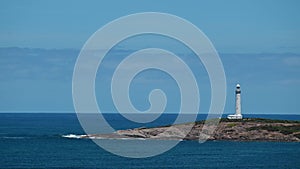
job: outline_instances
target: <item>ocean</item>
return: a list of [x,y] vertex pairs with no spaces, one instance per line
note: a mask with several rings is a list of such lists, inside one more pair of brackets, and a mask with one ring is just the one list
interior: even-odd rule
[[[73,139],[62,137],[69,134],[79,135],[84,133],[78,121],[75,113],[0,113],[0,168],[91,168],[195,168],[199,168],[250,169],[272,169],[276,168],[281,169],[293,169],[300,168],[300,143],[286,142],[247,142],[225,141],[210,141],[200,144],[196,141],[182,141],[172,149],[158,156],[137,159],[121,157],[108,152],[96,145],[92,140],[86,139]],[[144,126],[149,127],[153,126],[171,124],[177,116],[174,114],[168,114],[164,115],[152,123],[145,125],[131,123],[118,114],[105,114],[105,118],[114,126],[118,129],[123,129]],[[256,117],[276,119],[300,120],[300,115],[267,115],[260,114],[256,115],[245,115],[249,117]],[[204,119],[207,115],[198,115],[198,120]]]

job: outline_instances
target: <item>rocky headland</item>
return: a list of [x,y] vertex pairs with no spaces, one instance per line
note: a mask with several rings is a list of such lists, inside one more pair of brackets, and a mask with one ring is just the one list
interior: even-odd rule
[[[213,119],[209,121],[199,121],[192,123],[188,123],[164,126],[149,128],[139,128],[123,130],[119,130],[114,133],[110,134],[104,134],[82,135],[82,138],[89,138],[93,139],[100,138],[107,138],[112,139],[116,138],[135,139],[148,139],[171,140],[179,139],[186,140],[220,140],[243,141],[268,141],[291,142],[300,142],[300,121],[278,120],[267,119],[253,118],[246,118],[238,120],[221,119],[217,125],[215,124]],[[215,129],[213,133],[209,133],[213,130],[211,129]],[[204,123],[207,124],[204,129]]]

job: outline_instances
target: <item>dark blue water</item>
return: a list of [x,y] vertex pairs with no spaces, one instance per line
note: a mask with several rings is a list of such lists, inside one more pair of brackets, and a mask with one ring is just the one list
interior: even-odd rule
[[[78,122],[75,114],[45,114],[27,113],[23,114],[9,113],[0,113],[0,168],[229,168],[227,169],[240,168],[300,168],[300,143],[264,142],[236,142],[212,141],[200,144],[196,141],[182,141],[175,147],[169,151],[158,156],[142,159],[135,159],[120,157],[112,154],[100,148],[93,142],[87,139],[69,139],[60,136],[67,134],[83,134],[83,131]],[[119,128],[129,128],[137,126],[137,124],[132,124],[119,116],[114,114],[109,114],[105,116],[111,123],[118,124]],[[258,117],[278,119],[300,120],[300,115],[251,115],[251,117]],[[176,115],[168,114],[147,126],[172,123]],[[202,119],[207,116],[199,114],[198,119]]]

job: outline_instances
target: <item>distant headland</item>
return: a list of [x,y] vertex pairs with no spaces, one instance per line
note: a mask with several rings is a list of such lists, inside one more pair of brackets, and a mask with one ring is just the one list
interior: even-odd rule
[[[265,119],[243,119],[239,120],[221,119],[214,133],[207,140],[225,140],[248,141],[295,141],[300,142],[300,122],[298,121],[275,120]],[[159,139],[175,139],[185,133],[184,129],[186,128],[186,125],[193,125],[192,129],[183,140],[196,140],[207,139],[202,137],[200,133],[202,129],[203,125],[205,121],[199,121],[192,124],[188,123],[184,124],[173,125],[171,130],[166,134],[160,135],[163,131],[167,129],[167,126],[163,127],[151,128],[138,129],[128,130],[121,130],[116,133],[130,137],[154,138]],[[201,132],[205,134],[205,130]]]
[[[139,128],[123,130],[119,130],[114,133],[110,134],[101,134],[85,135],[81,135],[80,138],[103,139],[145,139],[168,140],[175,140],[179,139],[188,140],[199,140],[203,139],[208,140],[217,140],[240,141],[266,141],[289,142],[300,142],[300,121],[282,120],[278,120],[255,118],[233,119],[227,119],[223,118],[225,119],[220,119],[220,123],[216,126],[212,126],[216,124],[212,122],[212,125],[202,131],[203,126],[206,121],[199,121],[192,123],[187,123],[165,126],[150,128]],[[206,131],[208,131],[210,127],[216,127],[215,132],[211,135],[206,135]],[[186,129],[191,127],[192,127],[191,131]]]

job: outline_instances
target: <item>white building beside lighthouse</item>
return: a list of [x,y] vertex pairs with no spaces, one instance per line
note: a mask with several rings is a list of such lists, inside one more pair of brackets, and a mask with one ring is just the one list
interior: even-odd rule
[[236,98],[235,103],[235,114],[233,115],[228,115],[227,118],[230,119],[242,119],[241,108],[241,91],[240,84],[237,84],[236,87],[235,94]]

